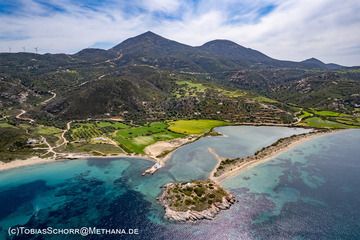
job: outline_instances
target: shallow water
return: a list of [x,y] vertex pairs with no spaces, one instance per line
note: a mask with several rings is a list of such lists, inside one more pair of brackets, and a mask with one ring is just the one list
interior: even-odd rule
[[[178,224],[170,223],[163,219],[163,209],[155,200],[161,191],[160,187],[169,182],[206,178],[217,162],[207,150],[210,146],[220,155],[226,157],[236,157],[250,154],[282,137],[303,132],[297,129],[270,127],[223,127],[216,129],[226,136],[207,137],[178,149],[165,167],[152,176],[142,177],[141,173],[153,163],[139,159],[95,159],[67,161],[16,169],[0,173],[0,224],[3,234],[0,239],[5,238],[8,226],[18,225],[32,227],[71,227],[94,226],[112,228],[138,228],[140,233],[127,239],[313,239],[360,239],[360,213],[357,208],[360,203],[360,191],[357,186],[360,179],[360,131],[356,130],[345,131],[317,138],[280,155],[272,160],[241,172],[223,182],[224,186],[236,195],[238,202],[228,211],[222,211],[214,221],[203,221],[193,224]],[[46,236],[46,239],[63,239],[63,236]],[[119,239],[118,236],[104,236],[103,239]],[[13,239],[32,239],[28,236],[24,236]],[[68,237],[65,239],[79,239],[79,236]]]

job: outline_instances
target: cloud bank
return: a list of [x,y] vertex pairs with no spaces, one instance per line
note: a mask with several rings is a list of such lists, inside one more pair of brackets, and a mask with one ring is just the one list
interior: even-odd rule
[[325,62],[333,62],[345,65],[360,65],[360,7],[360,1],[356,0],[225,0],[222,1],[210,0],[107,0],[102,1],[98,0],[14,0],[0,3],[0,51],[7,52],[11,49],[12,52],[23,51],[23,46],[29,51],[35,52],[34,48],[38,47],[41,53],[49,52],[54,53],[62,52],[73,53],[87,47],[109,48],[126,39],[149,30],[171,39],[194,46],[201,45],[207,41],[217,39],[229,39],[241,45],[256,49],[274,58],[299,61],[312,57],[318,58]]

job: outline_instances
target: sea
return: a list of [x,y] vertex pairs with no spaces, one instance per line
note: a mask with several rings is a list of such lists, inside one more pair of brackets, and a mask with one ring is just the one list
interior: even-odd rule
[[[176,150],[163,168],[149,176],[141,176],[142,172],[153,165],[151,161],[133,158],[91,158],[84,160],[67,160],[19,168],[0,172],[0,239],[169,239],[173,240],[220,239],[360,239],[360,130],[344,130],[321,136],[300,144],[268,161],[241,171],[237,174],[226,179],[221,183],[223,187],[234,194],[237,201],[230,209],[220,212],[214,220],[203,220],[193,223],[178,223],[169,221],[164,218],[164,210],[157,199],[166,183],[206,179],[216,164],[216,158],[208,151],[210,147],[221,157],[232,158],[250,155],[281,138],[310,131],[308,129],[260,126],[227,126],[214,129],[222,136],[207,136]],[[106,233],[86,232],[79,234],[71,234],[69,229],[84,229],[110,230]],[[30,229],[37,230],[51,229],[63,234],[54,234],[49,232],[30,234]],[[116,234],[111,233],[110,229],[124,229]]]

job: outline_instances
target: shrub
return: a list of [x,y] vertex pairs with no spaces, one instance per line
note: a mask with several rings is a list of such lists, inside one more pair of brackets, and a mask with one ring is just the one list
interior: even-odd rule
[[201,187],[197,187],[199,188],[195,188],[195,190],[194,190],[198,197],[199,195],[199,197],[202,196],[205,192],[205,188]]

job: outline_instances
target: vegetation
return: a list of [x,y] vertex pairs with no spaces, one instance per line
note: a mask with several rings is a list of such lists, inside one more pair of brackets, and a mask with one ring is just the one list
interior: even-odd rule
[[213,182],[209,180],[200,180],[187,183],[179,183],[173,184],[165,190],[166,194],[165,200],[169,206],[172,210],[184,212],[188,210],[202,211],[210,208],[212,204],[217,203],[221,203],[223,198],[228,196],[228,193],[218,185]]
[[360,123],[357,117],[351,115],[338,112],[312,109],[305,109],[307,110],[302,110],[298,118],[301,119],[300,126],[306,126],[316,128],[331,128],[336,129],[351,128],[355,128],[360,127]]
[[225,173],[225,172],[230,171],[238,167],[241,167],[243,164],[257,161],[268,157],[272,155],[280,150],[285,148],[292,143],[301,139],[304,137],[312,134],[313,135],[323,132],[326,132],[330,130],[318,130],[320,131],[309,133],[305,133],[291,136],[278,139],[276,142],[257,151],[252,155],[244,157],[229,159],[222,160],[214,173],[214,177],[218,177]]
[[209,83],[197,82],[193,80],[177,80],[176,83],[179,87],[175,89],[173,94],[177,97],[175,98],[190,97],[188,96],[196,97],[200,94],[205,94],[209,91],[212,91],[219,95],[226,97],[233,98],[244,98],[251,99],[257,102],[264,103],[276,103],[277,101],[264,96],[262,96],[242,90],[229,88],[226,88],[213,83]]
[[[0,125],[2,142],[0,147],[1,159],[13,159],[18,153],[21,158],[30,154],[39,155],[45,150],[34,150],[35,146],[29,146],[23,142],[30,139],[40,142],[43,136],[52,147],[62,143],[62,132],[69,120],[76,120],[65,137],[74,145],[68,147],[71,151],[77,148],[88,152],[92,146],[99,152],[118,151],[117,144],[127,152],[142,153],[146,146],[160,140],[168,140],[190,134],[202,134],[210,131],[213,127],[226,125],[227,122],[266,123],[270,124],[293,123],[295,119],[295,112],[302,111],[297,117],[301,120],[300,125],[323,128],[356,128],[360,126],[360,83],[360,71],[358,67],[348,68],[332,64],[328,65],[314,59],[298,62],[278,61],[256,51],[239,46],[229,41],[213,41],[196,48],[170,41],[152,33],[146,33],[122,43],[109,50],[85,49],[74,55],[60,54],[0,53]],[[36,120],[33,125],[24,119],[15,118],[22,108],[26,111],[26,118]],[[127,124],[111,121],[95,121],[90,119],[122,118]],[[112,149],[100,151],[102,147]],[[44,143],[36,146],[44,148]],[[169,121],[170,128],[165,121]]]
[[17,159],[24,159],[35,155],[39,155],[44,152],[40,150],[34,150],[28,143],[28,139],[32,136],[27,133],[27,131],[20,127],[6,123],[2,122],[0,129],[0,161],[8,162]]
[[[337,129],[350,128],[354,128],[357,126],[353,125],[349,125],[345,124],[335,121],[331,121],[327,120],[317,117],[313,117],[305,119],[302,125],[317,128],[330,128]],[[353,124],[352,121],[351,124]]]
[[300,119],[302,119],[313,116],[313,114],[309,112],[302,110],[298,116],[296,116]]
[[224,126],[228,125],[229,123],[223,121],[213,120],[207,120],[201,119],[203,120],[180,120],[169,122],[169,130],[170,130],[177,133],[188,134],[203,134],[208,132],[215,127]]
[[114,133],[113,137],[118,143],[122,148],[128,152],[138,153],[142,153],[145,147],[158,141],[169,140],[176,138],[183,137],[184,135],[180,133],[173,132],[168,130],[168,125],[164,122],[155,122],[139,127],[133,127],[119,130]]
[[72,124],[71,130],[70,131],[70,135],[71,139],[77,141],[82,140],[89,141],[94,138],[102,136],[108,136],[112,134],[114,132],[121,129],[129,128],[130,127],[125,124],[120,122],[102,121],[90,121],[86,122],[80,122]]
[[124,153],[121,148],[112,144],[108,144],[100,143],[102,144],[82,143],[69,143],[66,147],[65,151],[68,152],[82,153],[82,152],[100,156],[110,155],[114,155]]

